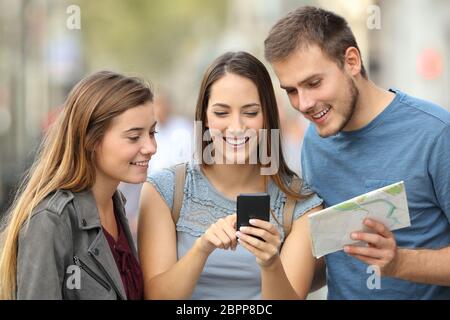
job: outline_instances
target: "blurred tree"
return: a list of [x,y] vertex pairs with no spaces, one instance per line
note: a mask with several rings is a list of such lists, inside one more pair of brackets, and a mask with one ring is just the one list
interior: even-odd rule
[[134,0],[130,1],[116,0],[100,0],[94,1],[80,0],[76,3],[80,6],[82,24],[81,29],[87,66],[90,70],[109,67],[116,68],[128,72],[150,73],[154,76],[159,77],[170,68],[171,64],[198,42],[215,36],[225,22],[226,1],[194,0]]

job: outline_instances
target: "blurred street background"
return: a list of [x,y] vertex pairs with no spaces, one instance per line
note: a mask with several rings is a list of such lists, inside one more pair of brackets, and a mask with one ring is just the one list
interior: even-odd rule
[[[206,68],[218,55],[231,50],[245,50],[260,58],[272,72],[263,55],[263,42],[271,26],[284,14],[301,5],[316,5],[343,15],[349,22],[355,34],[371,79],[385,88],[395,88],[450,108],[450,0],[323,0],[309,1],[287,0],[81,0],[0,0],[0,216],[7,211],[18,182],[32,161],[39,142],[56,116],[70,88],[83,77],[95,71],[107,69],[143,77],[151,82],[157,98],[160,131],[157,135],[158,143],[158,154],[150,165],[151,169],[171,165],[174,160],[172,147],[181,137],[171,134],[177,129],[191,132],[196,99],[202,76]],[[308,124],[290,108],[285,94],[280,91],[278,82],[272,73],[274,86],[278,96],[282,118],[286,158],[294,171],[299,172],[300,149],[304,130]],[[122,185],[123,190],[130,198],[129,208],[130,222],[134,223],[140,186]],[[323,292],[311,297],[323,298]]]

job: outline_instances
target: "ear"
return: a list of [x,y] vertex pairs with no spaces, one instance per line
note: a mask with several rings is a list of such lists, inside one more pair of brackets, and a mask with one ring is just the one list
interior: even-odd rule
[[101,147],[101,141],[97,141],[90,149],[92,150],[90,150],[94,155],[97,151],[98,153],[98,149]]
[[360,53],[358,49],[354,47],[348,47],[345,53],[344,60],[344,66],[347,71],[353,76],[358,76],[361,72],[361,58]]

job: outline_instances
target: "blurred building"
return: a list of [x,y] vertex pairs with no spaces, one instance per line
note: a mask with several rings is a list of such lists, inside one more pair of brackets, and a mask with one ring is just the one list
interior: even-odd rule
[[37,0],[32,1],[20,0],[0,0],[0,151],[0,213],[5,211],[12,198],[14,191],[24,172],[32,162],[36,150],[44,131],[56,115],[55,109],[63,102],[68,90],[83,70],[83,66],[80,56],[80,35],[75,32],[68,32],[66,25],[66,1],[59,1]]
[[383,0],[378,2],[381,14],[381,29],[370,30],[370,76],[383,87],[390,88],[396,88],[415,96],[437,103],[450,110],[450,59],[450,0],[416,0],[412,1],[404,0]]

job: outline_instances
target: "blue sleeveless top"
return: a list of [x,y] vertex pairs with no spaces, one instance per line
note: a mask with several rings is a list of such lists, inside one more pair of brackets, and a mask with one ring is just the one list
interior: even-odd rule
[[[238,244],[236,251],[217,249],[212,252],[207,261],[191,298],[196,299],[259,299],[261,292],[261,283],[260,270],[255,257],[243,247]],[[210,226],[218,220],[236,212],[236,201],[227,198],[215,189],[201,170],[199,165],[192,161],[187,165],[183,204],[180,211],[180,216],[176,226],[177,232],[177,255],[179,260],[191,249],[195,242]],[[155,186],[171,211],[173,204],[175,181],[175,167],[170,167],[150,174],[147,181]],[[286,195],[280,190],[276,184],[270,181],[268,186],[271,208],[278,221],[283,224],[283,208],[286,201]],[[297,202],[294,210],[293,219],[297,219],[311,209],[320,205],[323,200],[315,194],[303,201]],[[271,222],[276,226],[284,242],[284,230],[271,216]],[[310,192],[309,188],[304,185],[302,193]]]

